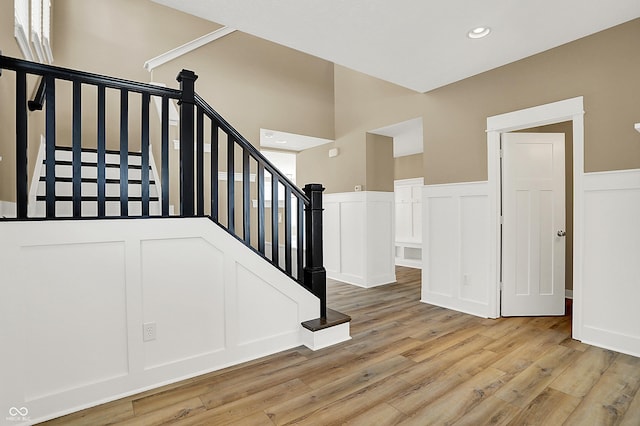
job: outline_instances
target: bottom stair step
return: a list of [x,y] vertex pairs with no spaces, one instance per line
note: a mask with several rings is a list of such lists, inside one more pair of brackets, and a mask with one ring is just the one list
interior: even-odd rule
[[346,323],[351,321],[351,317],[334,310],[327,308],[327,313],[326,318],[319,318],[311,320],[306,321],[302,323],[303,327],[311,331],[318,331],[345,323]]

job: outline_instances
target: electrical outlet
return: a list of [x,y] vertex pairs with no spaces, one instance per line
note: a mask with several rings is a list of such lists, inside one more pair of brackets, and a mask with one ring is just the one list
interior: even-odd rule
[[143,326],[143,341],[152,341],[156,339],[156,323],[154,322],[150,322],[148,323],[144,323]]
[[470,285],[469,274],[463,274],[463,285],[467,286]]

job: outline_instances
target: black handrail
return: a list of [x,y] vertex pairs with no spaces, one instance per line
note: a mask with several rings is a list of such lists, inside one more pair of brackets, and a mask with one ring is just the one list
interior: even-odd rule
[[[119,214],[114,217],[151,217],[150,201],[160,199],[160,211],[155,216],[170,217],[169,101],[177,101],[180,108],[180,162],[179,166],[180,192],[177,196],[181,217],[208,217],[247,246],[308,289],[320,299],[321,318],[326,318],[326,275],[322,262],[322,185],[308,184],[302,191],[282,173],[203,99],[195,91],[196,73],[183,69],[177,78],[180,84],[179,90],[12,58],[0,55],[0,77],[3,70],[14,71],[16,76],[16,140],[16,195],[18,220],[32,219],[28,215],[28,109],[34,111],[45,109],[45,195],[37,198],[45,203],[45,219],[60,219],[57,204],[71,201],[71,217],[84,220],[83,210],[85,203],[96,203],[96,218],[112,217],[106,206],[118,199]],[[82,96],[86,87],[94,87],[97,96],[95,145],[90,148],[83,139],[83,111],[90,107]],[[108,163],[114,151],[107,150],[108,128],[107,106],[109,94],[118,94],[119,112],[117,164]],[[71,105],[63,110],[71,115],[70,141],[57,142],[60,129],[67,122],[58,123],[56,99],[63,99],[66,86],[55,84],[59,80],[71,82]],[[140,98],[140,149],[135,155],[140,156],[140,166],[129,165],[131,130],[132,98]],[[153,198],[150,193],[150,149],[154,142],[160,144],[162,194]],[[159,140],[152,140],[149,105],[153,96],[160,98]],[[218,180],[219,166],[226,166],[226,209],[219,209],[221,190]],[[88,151],[95,155],[96,177],[83,176],[83,168],[87,162],[83,157]],[[27,101],[28,76],[37,76],[39,80],[33,100]],[[72,196],[56,194],[56,183],[72,182]],[[56,160],[56,153],[70,142],[71,161]],[[96,195],[83,196],[82,183],[97,184]],[[271,210],[269,219],[267,213],[267,173],[271,179]],[[71,177],[58,175],[57,165],[71,164]],[[141,195],[129,195],[129,185],[133,182],[141,184]],[[118,182],[119,196],[107,195],[107,186]],[[208,142],[212,148],[207,171],[204,146]],[[119,168],[119,178],[106,176],[110,166]],[[129,209],[132,202],[141,203],[141,214],[135,214]],[[266,250],[267,230],[271,230],[271,252]],[[219,164],[218,158],[221,149],[227,151],[226,160]],[[132,167],[140,169],[140,178],[130,177]],[[252,217],[252,191],[257,200],[256,211]],[[284,256],[280,256],[280,236],[284,239]],[[236,183],[241,183],[241,195],[236,198]],[[205,186],[205,175],[208,171],[211,181]],[[210,205],[205,205],[206,194],[210,197]],[[219,212],[226,212],[226,224]],[[256,224],[256,234],[252,228],[252,218]],[[236,211],[240,214],[236,225]],[[241,156],[234,155],[239,148]]]

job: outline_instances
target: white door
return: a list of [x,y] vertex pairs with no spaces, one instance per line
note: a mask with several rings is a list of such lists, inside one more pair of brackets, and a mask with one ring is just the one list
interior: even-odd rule
[[503,204],[502,251],[502,280],[503,284],[501,310],[502,316],[525,316],[564,315],[565,279],[565,191],[564,134],[546,133],[505,133],[502,138],[503,164],[502,200]]

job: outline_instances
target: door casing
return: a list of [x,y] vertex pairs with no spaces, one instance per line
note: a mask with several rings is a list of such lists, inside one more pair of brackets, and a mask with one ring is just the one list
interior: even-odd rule
[[490,271],[489,282],[494,287],[494,296],[490,301],[490,308],[494,318],[500,317],[500,272],[501,268],[500,257],[501,248],[500,225],[501,180],[500,175],[500,138],[503,133],[567,121],[572,121],[573,133],[573,207],[573,220],[574,224],[573,241],[574,252],[573,259],[573,304],[572,337],[579,340],[581,336],[582,322],[582,273],[583,251],[582,239],[583,219],[584,132],[584,117],[583,96],[573,98],[497,115],[487,118],[487,152],[490,213],[489,248]]

